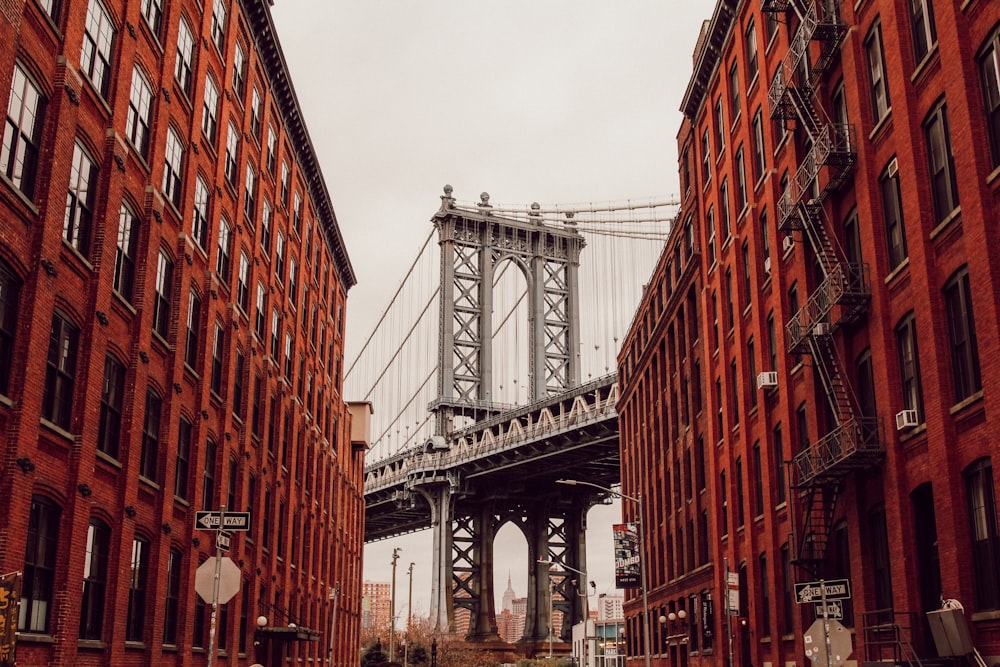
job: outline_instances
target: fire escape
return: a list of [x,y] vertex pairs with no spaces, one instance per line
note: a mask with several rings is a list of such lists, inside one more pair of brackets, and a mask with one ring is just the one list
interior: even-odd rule
[[[798,230],[815,253],[821,280],[804,304],[785,325],[788,353],[810,355],[815,376],[825,392],[833,419],[829,432],[794,456],[791,475],[793,487],[798,491],[801,518],[795,534],[795,562],[815,576],[824,560],[844,479],[856,470],[878,463],[883,454],[874,417],[865,417],[845,374],[833,335],[840,329],[864,316],[870,301],[867,265],[848,262],[835,238],[828,233],[824,219],[824,201],[847,181],[855,166],[856,156],[852,125],[831,122],[816,94],[817,84],[824,78],[839,51],[848,29],[839,16],[836,0],[761,0],[762,11],[797,19],[798,25],[786,54],[770,86],[768,96],[771,118],[802,132],[804,156],[777,204],[778,229],[788,234]],[[811,64],[810,51],[814,42],[818,43],[818,55]]]

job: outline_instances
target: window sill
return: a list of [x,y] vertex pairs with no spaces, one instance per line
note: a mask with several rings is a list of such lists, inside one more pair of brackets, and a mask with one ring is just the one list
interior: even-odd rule
[[888,286],[896,280],[904,271],[908,269],[909,263],[909,258],[907,257],[902,260],[898,266],[889,273],[884,280],[884,284]]
[[900,435],[900,444],[914,439],[921,435],[925,435],[928,427],[925,421],[907,432]]
[[56,424],[43,417],[39,420],[41,425],[54,434],[62,439],[67,440],[71,445],[75,440],[75,435]]
[[971,620],[975,622],[979,621],[996,620],[1000,620],[1000,610],[988,610],[986,611],[973,612],[971,615]]
[[961,206],[958,206],[941,221],[929,234],[929,240],[933,240],[938,236],[944,233],[951,224],[956,220],[960,219],[962,210],[961,211]]
[[939,42],[935,42],[930,48],[915,69],[913,73],[910,77],[910,81],[917,87],[921,86],[925,83],[931,69],[933,63],[940,63],[939,52],[938,46]]
[[45,644],[55,644],[55,639],[51,634],[17,631],[16,636],[18,642]]
[[146,643],[140,640],[125,640],[125,646],[126,650],[137,651],[144,651],[146,648]]
[[950,414],[955,417],[973,405],[982,401],[984,395],[982,388],[980,390],[970,395],[953,406],[949,410]]
[[99,450],[96,453],[97,459],[111,466],[120,470],[122,469],[122,463],[118,459],[111,455],[103,451]]
[[881,134],[885,128],[891,125],[892,113],[892,107],[890,106],[872,129],[868,136],[869,141],[874,143],[877,136]]

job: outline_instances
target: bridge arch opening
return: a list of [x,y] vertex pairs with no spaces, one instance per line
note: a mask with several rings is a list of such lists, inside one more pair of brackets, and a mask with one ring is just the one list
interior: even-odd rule
[[[521,605],[521,624],[524,617],[524,600],[528,595],[528,574],[533,565],[528,560],[528,545],[527,540],[521,528],[512,522],[506,522],[499,528],[493,541],[494,585],[494,607],[498,624],[502,633],[503,625],[504,609],[511,611],[510,620],[514,620],[513,605]],[[504,637],[515,642],[520,639],[524,628],[512,628],[514,636]]]
[[527,269],[518,257],[508,256],[499,260],[495,267],[492,289],[492,381],[489,387],[493,402],[511,405],[521,405],[527,403],[530,395],[530,356],[531,344],[529,330],[529,307]]

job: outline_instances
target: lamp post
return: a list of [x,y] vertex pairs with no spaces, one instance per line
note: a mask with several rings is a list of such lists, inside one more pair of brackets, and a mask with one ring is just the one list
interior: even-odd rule
[[636,496],[631,496],[602,485],[590,482],[577,480],[556,480],[557,484],[588,486],[636,503],[638,512],[637,527],[640,555],[640,582],[643,605],[643,646],[645,667],[651,667],[649,614],[645,550],[644,546],[643,505],[641,493]]
[[[582,662],[585,667],[589,666],[588,660],[589,634],[589,595],[586,591],[586,573],[573,567],[561,563],[557,563],[551,560],[539,558],[536,562],[550,565],[550,575],[553,571],[552,566],[558,566],[579,574],[584,580],[584,593],[579,593],[579,588],[577,585],[577,594],[584,598],[585,611],[584,618],[584,632],[582,654]],[[589,583],[596,589],[594,582]]]
[[412,598],[413,576],[414,563],[410,562],[408,570],[409,580],[408,611],[405,635],[406,639],[406,643],[404,646],[404,667],[408,664],[409,633],[411,629],[412,613]]
[[389,661],[394,661],[395,639],[395,612],[396,590],[396,565],[401,549],[397,547],[393,549],[392,560],[392,582],[390,606],[390,638]]

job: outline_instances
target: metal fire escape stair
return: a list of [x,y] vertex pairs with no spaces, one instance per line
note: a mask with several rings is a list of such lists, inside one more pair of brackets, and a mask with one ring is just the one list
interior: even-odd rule
[[[843,261],[843,253],[825,228],[823,212],[824,200],[843,185],[851,175],[856,159],[851,126],[832,123],[820,103],[815,100],[815,88],[834,60],[847,32],[833,0],[761,0],[762,12],[794,12],[800,22],[768,92],[772,119],[793,122],[805,135],[806,153],[778,202],[778,228],[783,231],[801,230],[818,261],[824,278],[786,325],[788,352],[810,355],[815,376],[825,392],[835,422],[827,434],[798,453],[792,461],[792,484],[798,491],[802,521],[797,532],[795,562],[816,575],[825,558],[844,478],[854,470],[878,463],[882,454],[874,419],[862,417],[855,395],[842,371],[833,337],[838,329],[863,315],[870,300],[866,268]],[[819,41],[819,56],[813,66],[807,69],[812,42]]]

